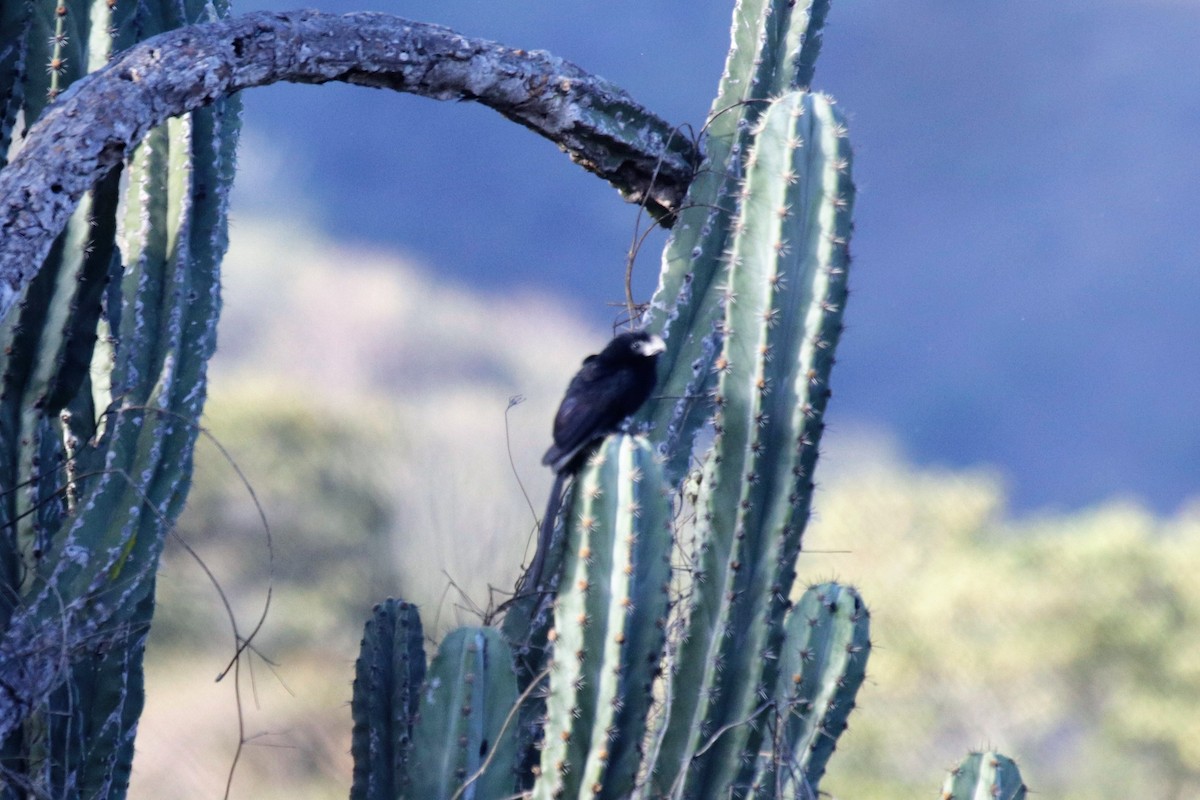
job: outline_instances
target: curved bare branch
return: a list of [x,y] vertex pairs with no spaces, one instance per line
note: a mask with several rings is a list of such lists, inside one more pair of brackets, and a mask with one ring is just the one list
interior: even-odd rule
[[418,94],[432,99],[477,100],[555,142],[578,163],[613,183],[631,202],[645,202],[652,213],[663,217],[678,208],[699,157],[692,143],[672,127],[637,104],[620,88],[546,52],[514,49],[485,40],[467,38],[445,28],[378,13],[335,15],[313,11],[257,12],[226,20],[182,28],[145,40],[71,86],[32,129],[21,151],[0,174],[0,319],[7,312],[38,267],[81,196],[156,125],[239,90],[281,81],[312,83],[339,81]]

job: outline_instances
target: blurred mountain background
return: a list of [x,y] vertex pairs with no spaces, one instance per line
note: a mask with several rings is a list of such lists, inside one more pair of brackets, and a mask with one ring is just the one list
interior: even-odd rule
[[[1067,0],[1054,4],[835,0],[815,81],[850,112],[859,189],[853,287],[801,576],[856,583],[873,610],[876,650],[859,705],[823,788],[842,798],[934,796],[943,770],[969,747],[995,745],[1018,757],[1034,790],[1064,798],[1200,797],[1200,584],[1200,425],[1191,404],[1198,393],[1200,194],[1200,71],[1187,68],[1200,35],[1200,5],[1182,0]],[[551,477],[539,463],[555,405],[578,362],[610,336],[638,212],[539,138],[485,109],[333,85],[272,87],[247,93],[219,352],[213,363],[207,426],[244,472],[270,524],[271,551],[252,496],[212,442],[201,442],[193,491],[178,533],[216,575],[245,635],[261,612],[271,577],[271,611],[241,677],[246,742],[232,797],[345,798],[350,780],[348,699],[357,645],[370,605],[392,594],[419,603],[431,637],[478,618],[496,590],[512,587]],[[668,120],[702,126],[728,45],[728,3],[424,1],[374,7],[529,49],[544,48],[613,80]],[[148,659],[148,694],[131,797],[220,797],[239,736],[231,677],[212,683],[235,647],[221,600],[179,541],[167,553]],[[634,288],[645,299],[656,279],[661,235],[641,250]],[[364,4],[322,0],[325,11],[359,10]],[[236,10],[292,6],[257,2]]]
[[[830,15],[814,85],[834,95],[850,116],[857,184],[854,295],[841,353],[831,425],[862,420],[888,429],[920,465],[997,467],[1017,508],[1077,508],[1118,494],[1172,511],[1198,490],[1200,432],[1192,402],[1200,393],[1200,314],[1200,226],[1194,221],[1200,204],[1200,70],[1189,68],[1200,33],[1200,4],[1186,0],[1082,0],[989,2],[933,0],[836,0]],[[637,212],[535,135],[474,104],[451,105],[358,87],[273,86],[249,93],[235,212],[264,211],[289,220],[299,216],[336,239],[395,247],[428,263],[439,275],[489,291],[531,288],[552,294],[565,313],[597,328],[612,323]],[[549,50],[617,83],[669,121],[701,128],[728,47],[729,2],[417,0],[377,8],[520,47]],[[644,247],[636,273],[639,295],[647,297],[657,278],[658,241]],[[363,0],[324,0],[321,9],[360,10]],[[291,8],[285,0],[252,6]]]

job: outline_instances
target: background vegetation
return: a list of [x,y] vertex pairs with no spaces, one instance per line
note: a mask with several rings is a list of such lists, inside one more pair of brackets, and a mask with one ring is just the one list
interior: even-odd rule
[[[433,635],[474,618],[492,586],[509,588],[533,527],[517,475],[536,503],[543,498],[550,474],[536,463],[546,443],[553,406],[579,359],[608,336],[561,315],[547,297],[473,294],[381,252],[353,251],[254,221],[237,223],[225,271],[226,302],[207,423],[247,474],[270,519],[275,553],[273,606],[258,646],[275,665],[259,660],[242,682],[248,743],[233,789],[239,798],[341,798],[349,786],[349,687],[361,624],[372,602],[392,593],[419,603]],[[956,763],[965,744],[994,745],[1018,758],[1033,791],[1059,798],[1195,797],[1200,790],[1200,641],[1200,586],[1191,575],[1200,559],[1200,499],[1167,518],[1120,499],[1067,515],[1013,516],[1001,480],[986,471],[916,469],[881,434],[840,427],[834,402],[816,509],[799,572],[812,581],[833,577],[858,585],[872,606],[875,649],[860,703],[823,787],[841,798],[935,797],[940,778],[929,765]],[[179,545],[168,548],[147,660],[147,708],[141,724],[131,797],[219,797],[238,737],[232,678],[213,684],[233,646],[219,598]],[[191,500],[178,532],[213,569],[247,629],[265,600],[268,565],[263,531],[251,498],[213,446],[201,443]],[[343,301],[331,308],[325,295],[335,281]],[[417,310],[450,308],[439,318]]]

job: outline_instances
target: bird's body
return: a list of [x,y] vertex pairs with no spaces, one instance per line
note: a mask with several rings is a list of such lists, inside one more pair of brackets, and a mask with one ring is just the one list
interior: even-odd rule
[[577,471],[592,448],[602,437],[617,430],[624,420],[639,409],[649,397],[656,383],[658,354],[666,347],[660,337],[643,331],[619,334],[599,353],[587,357],[571,381],[556,414],[553,427],[553,444],[544,455],[543,462],[555,471],[556,476],[546,510],[540,525],[538,546],[533,562],[521,582],[518,593],[529,590],[541,592],[541,579],[567,479]]
[[600,353],[587,357],[571,382],[555,416],[553,431],[554,443],[543,456],[543,463],[552,467],[556,473],[577,468],[577,458],[592,442],[616,430],[622,421],[638,410],[651,394],[656,381],[657,356],[665,348],[662,338],[643,332],[618,334]]

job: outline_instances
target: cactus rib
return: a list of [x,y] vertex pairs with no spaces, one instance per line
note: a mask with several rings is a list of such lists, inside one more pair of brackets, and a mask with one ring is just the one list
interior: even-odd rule
[[419,800],[489,800],[511,796],[515,785],[516,731],[509,723],[518,696],[510,649],[498,631],[488,628],[460,628],[450,633],[441,644],[421,687],[411,755],[408,792],[401,796]]
[[688,634],[680,650],[671,719],[657,773],[659,791],[678,791],[682,774],[690,771],[682,796],[698,796],[699,787],[744,792],[750,778],[736,753],[755,752],[765,730],[758,713],[774,681],[776,656],[782,643],[783,619],[811,496],[811,476],[844,301],[850,211],[853,195],[843,126],[827,97],[796,91],[772,103],[757,131],[728,259],[731,269],[724,293],[724,347],[714,366],[715,439],[705,467],[700,504],[701,568],[697,577]]
[[634,788],[641,760],[641,746],[651,699],[651,689],[664,640],[671,539],[669,508],[662,482],[661,470],[650,445],[643,438],[621,435],[608,438],[578,476],[567,516],[566,567],[555,609],[555,640],[547,704],[546,738],[534,798],[581,796],[624,799]]
[[1016,763],[1010,758],[994,751],[969,753],[958,766],[951,770],[943,785],[942,800],[1025,800],[1027,791]]

